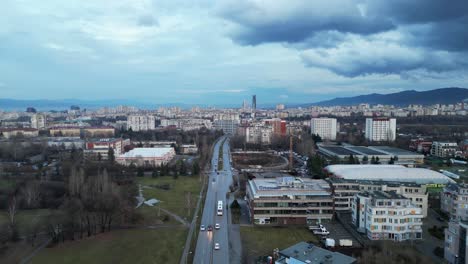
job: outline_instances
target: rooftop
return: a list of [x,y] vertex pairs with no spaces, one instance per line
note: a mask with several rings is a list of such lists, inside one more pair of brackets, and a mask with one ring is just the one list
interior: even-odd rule
[[288,195],[302,195],[323,196],[327,196],[331,195],[330,191],[330,187],[328,183],[324,180],[316,180],[299,178],[289,177],[278,177],[276,178],[272,178],[254,179],[249,181],[249,185],[255,197],[264,197],[268,196],[273,197]]
[[119,156],[119,158],[133,158],[144,157],[142,158],[149,157],[151,158],[156,157],[162,157],[167,154],[174,151],[173,148],[169,148],[165,147],[166,148],[135,148]]
[[[330,263],[349,264],[356,263],[356,259],[338,252],[333,252],[305,242],[301,242],[283,250],[279,251],[279,253],[283,258],[278,259],[276,262],[279,263],[304,263],[313,264]],[[293,258],[301,262],[292,262],[285,259],[288,258]]]
[[407,182],[411,182],[419,184],[444,184],[453,183],[454,181],[448,177],[438,172],[432,170],[420,168],[409,168],[399,165],[330,165],[325,168],[325,170],[332,174],[333,177],[348,179],[362,180],[385,181]]

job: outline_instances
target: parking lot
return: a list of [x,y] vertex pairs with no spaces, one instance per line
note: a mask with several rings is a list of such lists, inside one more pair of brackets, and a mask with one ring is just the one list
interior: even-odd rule
[[335,240],[337,247],[339,244],[339,240],[342,239],[348,239],[352,241],[353,243],[353,247],[362,247],[361,243],[350,233],[348,232],[342,224],[337,221],[330,221],[332,222],[323,223],[323,224],[330,233],[327,238],[331,238]]

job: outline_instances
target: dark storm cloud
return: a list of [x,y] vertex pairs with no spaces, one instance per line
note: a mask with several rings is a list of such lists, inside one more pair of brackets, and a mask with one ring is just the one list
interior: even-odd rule
[[342,76],[353,77],[372,74],[397,74],[406,76],[412,71],[424,71],[437,73],[467,69],[468,49],[468,1],[464,0],[447,1],[443,0],[350,0],[304,1],[297,0],[264,2],[251,0],[253,1],[236,1],[224,7],[221,13],[223,17],[239,27],[229,35],[234,41],[243,45],[256,45],[266,43],[287,43],[289,47],[301,50],[301,58],[306,66],[324,68]]
[[[264,6],[255,4],[242,4],[228,5],[221,12],[224,18],[234,22],[240,26],[231,36],[236,42],[245,45],[254,45],[271,42],[277,42],[298,43],[313,39],[313,43],[317,43],[317,36],[328,37],[328,32],[333,32],[362,34],[366,35],[389,30],[395,27],[391,20],[384,17],[372,16],[374,15],[363,16],[359,6],[355,5],[348,5],[342,6],[347,10],[325,8],[324,12],[321,12],[321,5],[314,6],[307,1],[302,2],[298,1],[302,3],[296,8],[292,8],[283,12],[275,10],[270,10]],[[333,1],[336,2],[350,2],[348,1]],[[269,3],[274,6],[275,2]],[[281,9],[281,5],[277,8]]]
[[394,0],[390,1],[386,0],[372,0],[367,2],[370,11],[391,17],[395,21],[400,24],[403,23],[421,23],[438,22],[447,20],[451,20],[466,16],[468,13],[468,2],[465,0],[409,0]]

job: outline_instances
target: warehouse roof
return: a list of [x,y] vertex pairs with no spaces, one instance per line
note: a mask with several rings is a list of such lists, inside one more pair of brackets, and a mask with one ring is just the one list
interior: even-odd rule
[[124,158],[133,158],[144,157],[142,158],[149,157],[147,158],[152,157],[150,158],[157,157],[162,157],[167,154],[174,151],[173,148],[135,148],[125,153],[119,156],[119,157]]
[[335,177],[347,179],[366,180],[371,180],[376,181],[380,180],[387,181],[412,182],[420,184],[442,184],[453,183],[454,181],[448,177],[436,171],[420,168],[409,168],[399,165],[329,165],[324,169]]

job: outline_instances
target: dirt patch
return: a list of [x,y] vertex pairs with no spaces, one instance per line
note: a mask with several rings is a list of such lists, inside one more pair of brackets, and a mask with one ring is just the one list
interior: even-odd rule
[[274,167],[284,165],[286,165],[286,161],[280,156],[266,153],[232,153],[232,157],[234,165],[237,169],[256,168],[260,168]]

